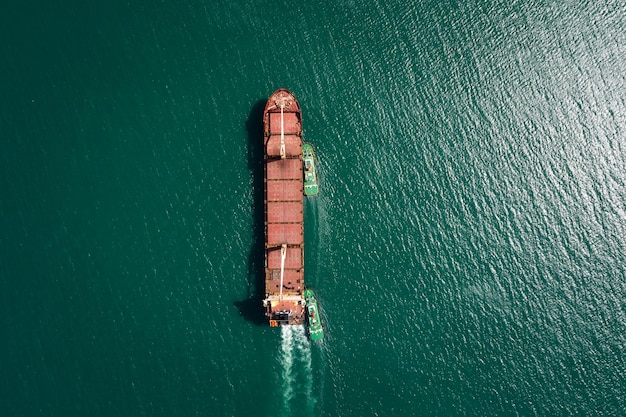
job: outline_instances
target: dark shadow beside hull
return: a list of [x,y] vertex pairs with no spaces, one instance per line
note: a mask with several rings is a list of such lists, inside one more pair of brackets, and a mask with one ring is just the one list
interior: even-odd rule
[[264,175],[263,162],[264,158],[263,139],[263,113],[267,99],[257,101],[252,107],[246,123],[248,135],[248,166],[252,174],[253,200],[252,214],[253,218],[253,242],[248,261],[247,299],[240,301],[235,301],[234,305],[239,309],[241,316],[257,325],[267,325],[268,323],[262,303],[265,297],[264,256],[265,251],[264,222]]

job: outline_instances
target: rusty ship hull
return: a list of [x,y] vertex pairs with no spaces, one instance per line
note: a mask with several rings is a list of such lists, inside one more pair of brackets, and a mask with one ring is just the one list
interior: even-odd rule
[[302,157],[302,129],[301,110],[298,102],[292,93],[285,89],[279,89],[272,94],[266,104],[264,112],[264,167],[265,233],[265,297],[263,303],[270,326],[299,325],[303,323],[306,314],[304,295],[304,242],[303,209],[304,187]]

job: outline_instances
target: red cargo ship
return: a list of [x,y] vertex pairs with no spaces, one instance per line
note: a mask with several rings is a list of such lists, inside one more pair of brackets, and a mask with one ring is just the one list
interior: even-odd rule
[[298,102],[292,93],[285,89],[279,89],[272,94],[266,104],[264,114],[264,180],[265,204],[265,298],[263,302],[270,326],[291,325],[301,325],[305,317],[304,285],[304,261],[303,194],[302,135],[301,110]]

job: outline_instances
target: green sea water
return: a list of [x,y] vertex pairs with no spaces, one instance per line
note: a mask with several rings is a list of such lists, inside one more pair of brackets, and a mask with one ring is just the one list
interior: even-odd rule
[[[0,364],[0,416],[623,416],[626,403],[626,9],[620,1],[341,1],[157,2],[113,1],[18,2],[4,6],[0,18]],[[268,96],[281,86],[293,91],[303,108],[304,137],[317,148],[321,193],[305,202],[306,282],[318,290],[326,336],[322,343],[309,343],[302,328],[270,329],[259,315],[263,258],[262,107]]]

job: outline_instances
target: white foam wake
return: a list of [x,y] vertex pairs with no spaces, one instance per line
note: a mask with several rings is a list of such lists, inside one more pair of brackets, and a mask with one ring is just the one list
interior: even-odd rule
[[283,406],[283,410],[289,410],[289,403],[293,397],[293,386],[295,382],[294,363],[294,358],[293,354],[294,348],[294,339],[292,326],[281,326],[281,353],[282,377]]
[[313,388],[313,377],[311,345],[303,326],[281,326],[281,342],[280,359],[281,367],[282,411],[281,415],[285,417],[295,415],[313,415],[315,404]]

